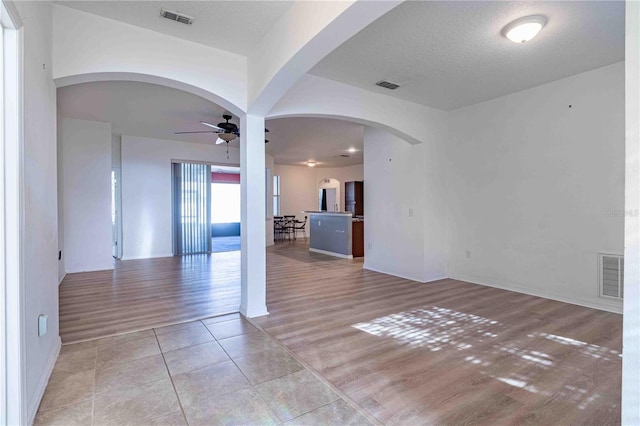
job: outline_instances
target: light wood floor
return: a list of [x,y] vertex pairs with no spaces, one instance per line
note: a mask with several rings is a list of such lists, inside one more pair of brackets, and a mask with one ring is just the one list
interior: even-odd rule
[[[620,424],[620,416],[622,316],[567,304],[453,280],[422,284],[361,269],[363,260],[343,260],[309,252],[303,241],[280,243],[267,250],[267,305],[271,315],[253,320],[383,424],[476,424],[485,425],[508,424]],[[69,275],[60,289],[61,333],[65,342],[83,339],[212,315],[239,303],[239,277],[232,272],[233,262],[216,263],[215,258],[205,256],[121,262],[114,272]]]
[[267,317],[258,318],[256,322],[384,424],[483,424],[582,424],[620,424],[621,351],[622,323],[618,315],[502,290],[451,280],[423,284],[363,270],[361,260],[349,261],[311,253],[292,244],[280,244],[268,251]]
[[240,300],[240,252],[226,252],[207,255],[198,255],[126,261],[116,261],[114,270],[108,271],[68,274],[59,287],[60,333],[63,343],[68,343],[131,332],[238,311]]

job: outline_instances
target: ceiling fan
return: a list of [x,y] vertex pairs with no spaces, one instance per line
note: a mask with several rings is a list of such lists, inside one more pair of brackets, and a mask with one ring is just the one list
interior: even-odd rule
[[[218,135],[216,142],[216,144],[228,143],[240,136],[238,126],[234,123],[228,122],[233,116],[229,114],[224,114],[223,117],[226,121],[215,125],[211,123],[203,121],[200,121],[200,123],[215,130],[197,131],[190,131],[176,132],[173,134],[186,134],[209,133],[214,133]],[[265,139],[265,143],[269,143],[269,140]],[[269,130],[265,128],[265,132],[269,132]]]

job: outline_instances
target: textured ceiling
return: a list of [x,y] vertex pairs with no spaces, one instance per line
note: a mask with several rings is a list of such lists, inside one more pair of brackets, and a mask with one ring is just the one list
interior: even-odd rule
[[[283,118],[268,120],[266,124],[270,131],[267,137],[270,141],[266,146],[266,153],[273,156],[276,164],[302,165],[305,161],[313,160],[319,163],[316,167],[341,167],[363,163],[363,142],[364,126],[340,120],[321,118]],[[354,148],[358,151],[354,153],[348,152],[348,148]],[[348,154],[348,158],[340,156]]]
[[[55,1],[59,4],[126,23],[235,53],[245,55],[269,30],[294,2],[290,1]],[[180,12],[195,18],[192,25],[185,25],[160,17],[160,11],[162,7],[176,12]]]
[[[119,135],[126,135],[209,144],[215,143],[216,134],[200,134],[174,135],[175,131],[190,131],[209,130],[206,126],[199,124],[201,120],[216,123],[222,121],[223,108],[204,99],[186,92],[153,84],[133,82],[99,82],[74,85],[57,89],[58,109],[64,117],[112,123],[112,133]],[[267,121],[269,144],[265,144],[267,153],[275,157],[277,164],[299,164],[310,159],[320,162],[319,167],[337,167],[362,163],[363,126],[338,120],[318,118],[284,118]],[[351,147],[358,149],[358,153],[350,154],[345,151]],[[230,146],[238,146],[238,140],[230,142]],[[350,158],[342,158],[339,154],[348,154]],[[235,116],[232,121],[239,125],[239,121]]]
[[[610,64],[624,59],[624,1],[587,1],[553,2],[531,1],[504,2],[464,1],[407,1],[385,15],[338,48],[312,69],[311,73],[316,75],[439,109],[450,110],[480,102]],[[514,19],[533,14],[542,14],[548,18],[548,23],[536,38],[523,45],[512,43],[501,35],[502,28]],[[402,85],[394,91],[378,87],[373,84],[383,78]]]

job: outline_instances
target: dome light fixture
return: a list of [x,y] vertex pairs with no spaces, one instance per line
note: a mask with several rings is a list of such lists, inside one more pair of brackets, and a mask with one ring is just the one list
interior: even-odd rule
[[547,23],[547,18],[542,15],[530,15],[513,21],[503,28],[502,34],[514,43],[522,44],[534,38]]

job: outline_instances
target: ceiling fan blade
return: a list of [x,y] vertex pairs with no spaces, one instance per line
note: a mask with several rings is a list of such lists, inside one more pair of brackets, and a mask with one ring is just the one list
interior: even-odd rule
[[174,134],[189,134],[206,133],[219,133],[216,131],[186,131],[184,132],[174,132]]
[[221,128],[216,125],[207,122],[201,121],[199,122],[204,125],[205,125],[220,131],[224,131],[225,130]]

